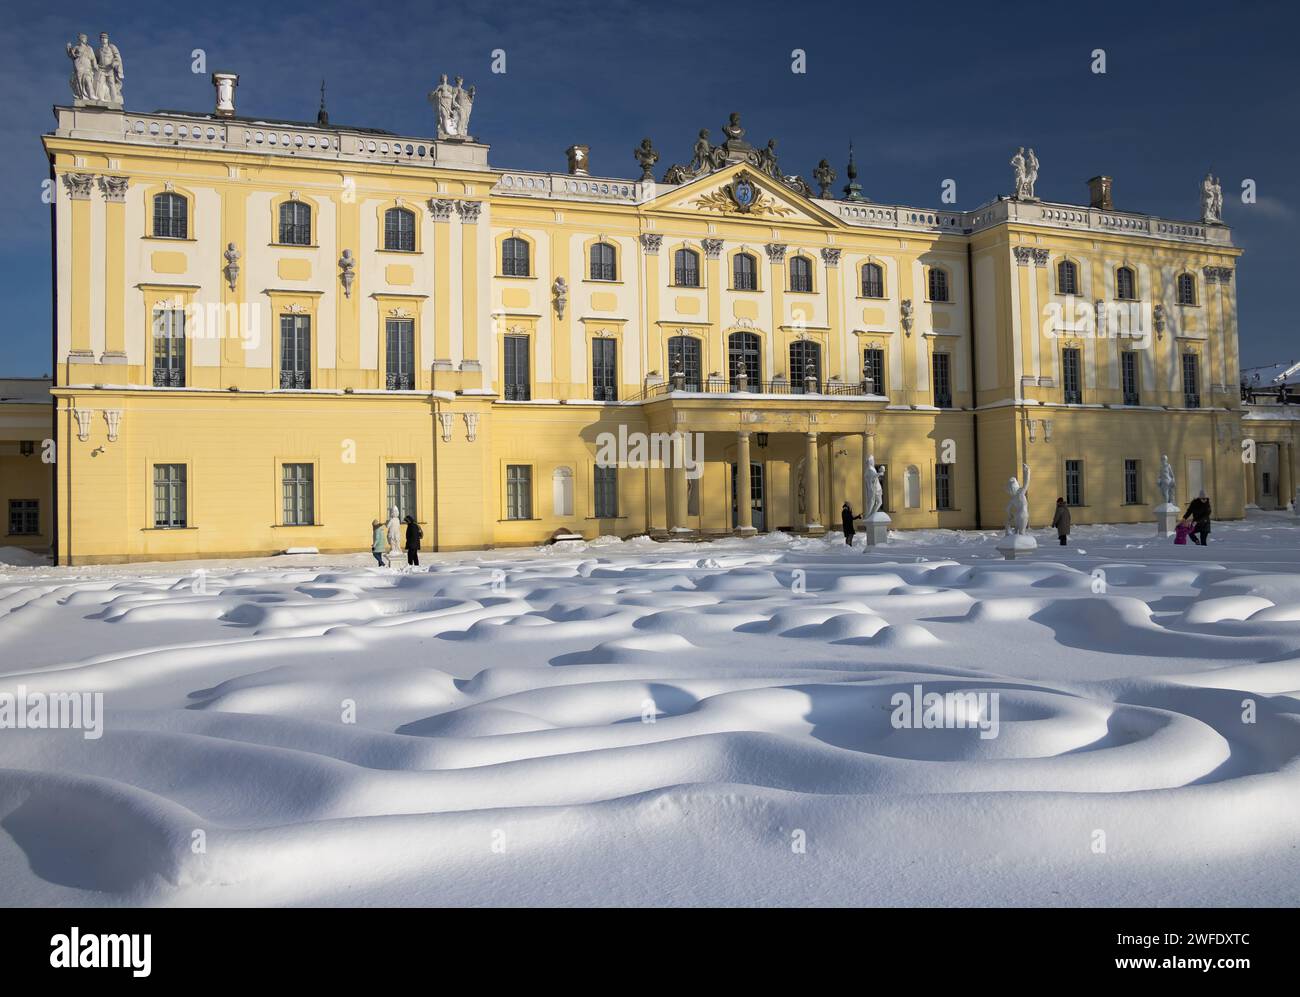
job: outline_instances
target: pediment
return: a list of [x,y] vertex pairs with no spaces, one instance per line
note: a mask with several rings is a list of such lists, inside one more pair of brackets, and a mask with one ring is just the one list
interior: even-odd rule
[[716,216],[720,219],[757,222],[765,224],[801,224],[827,228],[838,228],[842,226],[837,218],[798,192],[747,164],[735,164],[678,186],[654,199],[645,206],[647,211],[700,216]]

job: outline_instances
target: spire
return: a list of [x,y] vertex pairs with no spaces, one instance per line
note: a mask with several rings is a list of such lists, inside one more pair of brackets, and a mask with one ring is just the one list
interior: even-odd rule
[[853,144],[851,140],[849,148],[849,158],[846,172],[849,181],[843,189],[845,201],[864,202],[869,200],[862,195],[862,187],[857,181],[857,171],[855,161]]
[[323,78],[320,89],[321,93],[320,106],[317,116],[317,124],[321,126],[329,126],[329,117],[326,109],[325,94],[325,82]]

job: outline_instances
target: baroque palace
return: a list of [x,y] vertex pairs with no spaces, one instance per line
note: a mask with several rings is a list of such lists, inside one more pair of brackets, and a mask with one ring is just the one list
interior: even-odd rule
[[781,172],[772,143],[751,143],[734,114],[715,145],[702,130],[690,159],[654,175],[659,155],[648,138],[635,150],[636,180],[593,176],[587,146],[570,146],[564,173],[499,169],[469,130],[475,88],[443,78],[431,95],[436,139],[331,124],[323,106],[315,124],[247,118],[235,112],[237,76],[217,72],[212,113],[130,112],[121,103],[121,56],[108,40],[71,47],[74,99],[43,139],[54,183],[53,482],[37,486],[26,441],[52,409],[25,387],[1,413],[12,543],[16,510],[63,564],[368,548],[371,522],[396,505],[424,525],[425,546],[445,550],[541,543],[556,533],[686,536],[834,528],[845,500],[861,511],[867,455],[883,470],[883,500],[896,528],[1003,526],[1009,478],[1031,467],[1030,520],[1047,524],[1058,494],[1074,505],[1074,522],[1150,522],[1162,453],[1170,456],[1181,504],[1205,487],[1220,518],[1241,517],[1246,503],[1282,505],[1294,486],[1294,422],[1256,420],[1270,464],[1243,464],[1233,246],[1215,178],[1205,178],[1199,220],[1168,220],[1113,208],[1110,178],[1090,180],[1088,204],[1047,203],[1033,194],[1039,165],[1031,149],[1013,157],[1013,191],[971,211],[908,208],[867,199],[851,163],[841,195],[824,160],[807,181]]

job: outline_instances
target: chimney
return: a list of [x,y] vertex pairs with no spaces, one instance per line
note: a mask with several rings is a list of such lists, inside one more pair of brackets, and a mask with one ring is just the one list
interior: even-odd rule
[[239,78],[238,74],[219,72],[214,72],[211,77],[216,93],[215,115],[219,117],[231,118],[235,116],[235,92]]
[[571,176],[589,176],[589,147],[582,145],[572,145],[566,151],[568,162],[568,171]]
[[1114,210],[1112,191],[1113,179],[1108,176],[1101,175],[1091,178],[1088,182],[1090,207],[1103,210]]

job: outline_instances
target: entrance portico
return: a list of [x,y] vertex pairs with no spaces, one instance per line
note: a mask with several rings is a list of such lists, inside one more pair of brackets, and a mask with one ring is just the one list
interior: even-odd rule
[[[648,421],[651,432],[675,434],[672,465],[654,479],[650,489],[664,488],[668,521],[654,525],[670,535],[734,533],[741,536],[777,530],[816,535],[826,531],[832,512],[844,500],[858,506],[862,500],[862,458],[877,417],[861,401],[833,402],[810,409],[806,397],[801,405],[755,398],[753,405],[738,405],[734,399],[696,398],[679,392],[653,405]],[[677,457],[688,451],[698,467]]]

